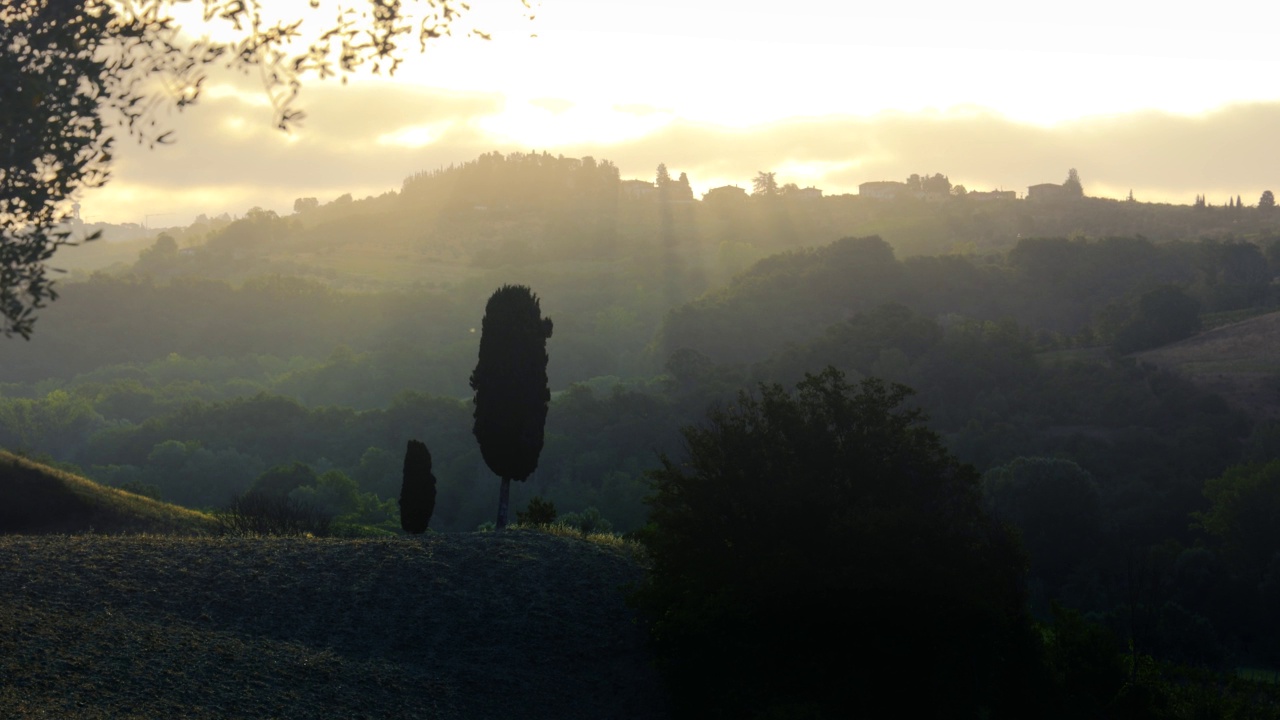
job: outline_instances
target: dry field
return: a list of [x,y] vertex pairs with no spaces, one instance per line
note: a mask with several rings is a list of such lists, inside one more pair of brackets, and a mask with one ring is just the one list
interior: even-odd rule
[[1136,354],[1141,361],[1181,374],[1259,418],[1280,418],[1280,337],[1280,312],[1275,312],[1219,327],[1170,345]]
[[0,718],[552,718],[665,718],[669,711],[624,590],[643,573],[628,547],[526,530],[369,540],[72,535],[0,536]]

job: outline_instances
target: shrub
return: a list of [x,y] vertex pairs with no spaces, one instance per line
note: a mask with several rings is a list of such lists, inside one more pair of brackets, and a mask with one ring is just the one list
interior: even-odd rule
[[259,491],[250,491],[235,498],[226,510],[218,515],[220,530],[223,534],[238,535],[271,535],[275,536],[302,535],[324,536],[328,534],[331,518],[310,505],[284,495]]
[[574,529],[585,535],[597,533],[612,533],[612,523],[603,517],[598,509],[594,507],[589,507],[580,513],[568,513],[560,518],[557,524]]
[[517,511],[517,522],[521,524],[544,526],[556,522],[557,514],[554,503],[536,496],[529,501],[525,511]]

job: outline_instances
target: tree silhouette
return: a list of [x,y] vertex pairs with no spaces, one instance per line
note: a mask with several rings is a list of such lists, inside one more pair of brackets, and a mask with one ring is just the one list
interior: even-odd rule
[[661,163],[657,166],[655,184],[659,189],[663,189],[672,182],[668,169],[664,163]]
[[1083,190],[1077,170],[1074,168],[1069,169],[1068,177],[1062,186],[1067,195],[1078,198],[1083,197]]
[[117,130],[145,145],[167,143],[171,135],[157,119],[162,110],[182,109],[198,100],[210,67],[220,66],[260,75],[278,127],[288,129],[304,116],[294,105],[304,77],[347,76],[362,70],[393,75],[409,48],[446,35],[468,6],[459,0],[432,0],[412,5],[371,0],[369,10],[339,12],[337,20],[300,18],[296,14],[274,23],[263,18],[264,0],[202,0],[204,15],[219,33],[202,28],[184,35],[171,11],[184,0],[109,2],[101,0],[8,0],[0,3],[0,191],[0,334],[30,338],[37,309],[57,297],[46,263],[60,247],[98,238],[98,232],[77,239],[61,225],[72,216],[71,201],[82,190],[103,186],[108,180]]
[[544,440],[544,428],[550,396],[546,371],[548,359],[545,341],[552,336],[552,320],[541,316],[539,300],[528,287],[505,285],[491,295],[485,309],[477,364],[470,377],[470,385],[474,392],[474,434],[480,446],[482,456],[488,467],[502,479],[496,527],[500,530],[506,527],[510,480],[524,481],[536,468]]
[[[651,472],[650,525],[644,534],[652,570],[635,598],[652,621],[658,656],[683,709],[695,717],[792,717],[785,709],[805,707],[804,717],[845,717],[852,706],[877,707],[889,699],[913,716],[977,716],[976,708],[1019,692],[1015,675],[1031,668],[1020,653],[1031,627],[1023,611],[1022,558],[1012,535],[980,510],[977,470],[952,458],[937,435],[921,426],[921,412],[902,408],[911,391],[870,378],[853,387],[831,367],[816,376],[808,374],[792,394],[777,385],[761,385],[758,395],[741,394],[735,406],[712,410],[703,424],[682,428],[687,457],[675,461],[662,456],[660,469]],[[892,689],[903,666],[932,694],[905,698]]]
[[753,180],[753,195],[770,197],[778,194],[779,188],[776,179],[776,173],[761,171],[757,175]]
[[429,451],[425,444],[416,440],[409,440],[404,461],[402,485],[399,498],[401,526],[406,532],[412,534],[420,534],[426,531],[433,513],[436,499],[436,479],[432,472],[432,459]]
[[1271,190],[1265,190],[1261,195],[1258,206],[1261,209],[1272,209],[1276,207],[1276,203],[1274,195]]

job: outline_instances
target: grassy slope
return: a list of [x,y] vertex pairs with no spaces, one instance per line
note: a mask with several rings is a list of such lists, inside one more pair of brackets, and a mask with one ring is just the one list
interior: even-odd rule
[[622,588],[640,577],[641,569],[625,549],[527,530],[370,540],[183,538],[151,536],[0,536],[0,717],[117,718],[185,717],[362,718],[666,718],[665,702]]
[[1280,312],[1274,312],[1215,328],[1174,344],[1137,354],[1139,359],[1184,375],[1258,417],[1269,418],[1280,417],[1280,398],[1274,378],[1280,375]]
[[87,479],[52,468],[0,450],[0,533],[74,533],[91,531],[101,533],[154,533],[196,535],[214,532],[216,522],[208,515],[94,483]]

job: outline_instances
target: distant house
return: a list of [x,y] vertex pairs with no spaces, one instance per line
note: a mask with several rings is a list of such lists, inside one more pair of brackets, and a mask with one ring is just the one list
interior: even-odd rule
[[625,180],[620,182],[620,193],[625,197],[631,199],[650,198],[656,196],[657,188],[654,182],[639,180]]
[[1034,202],[1062,202],[1071,198],[1062,185],[1051,183],[1043,183],[1028,187],[1027,200]]
[[906,193],[907,187],[906,183],[895,181],[872,181],[859,184],[859,196],[883,200],[894,199]]
[[814,187],[808,187],[789,192],[788,196],[803,201],[814,201],[822,199],[822,190]]
[[1012,200],[1016,199],[1016,192],[1011,190],[1008,191],[996,190],[990,191],[971,191],[964,195],[965,200],[983,201],[1004,200]]
[[749,198],[747,192],[742,188],[735,185],[727,185],[714,188],[703,194],[702,198],[703,202],[713,203],[724,203],[738,201],[745,201]]

